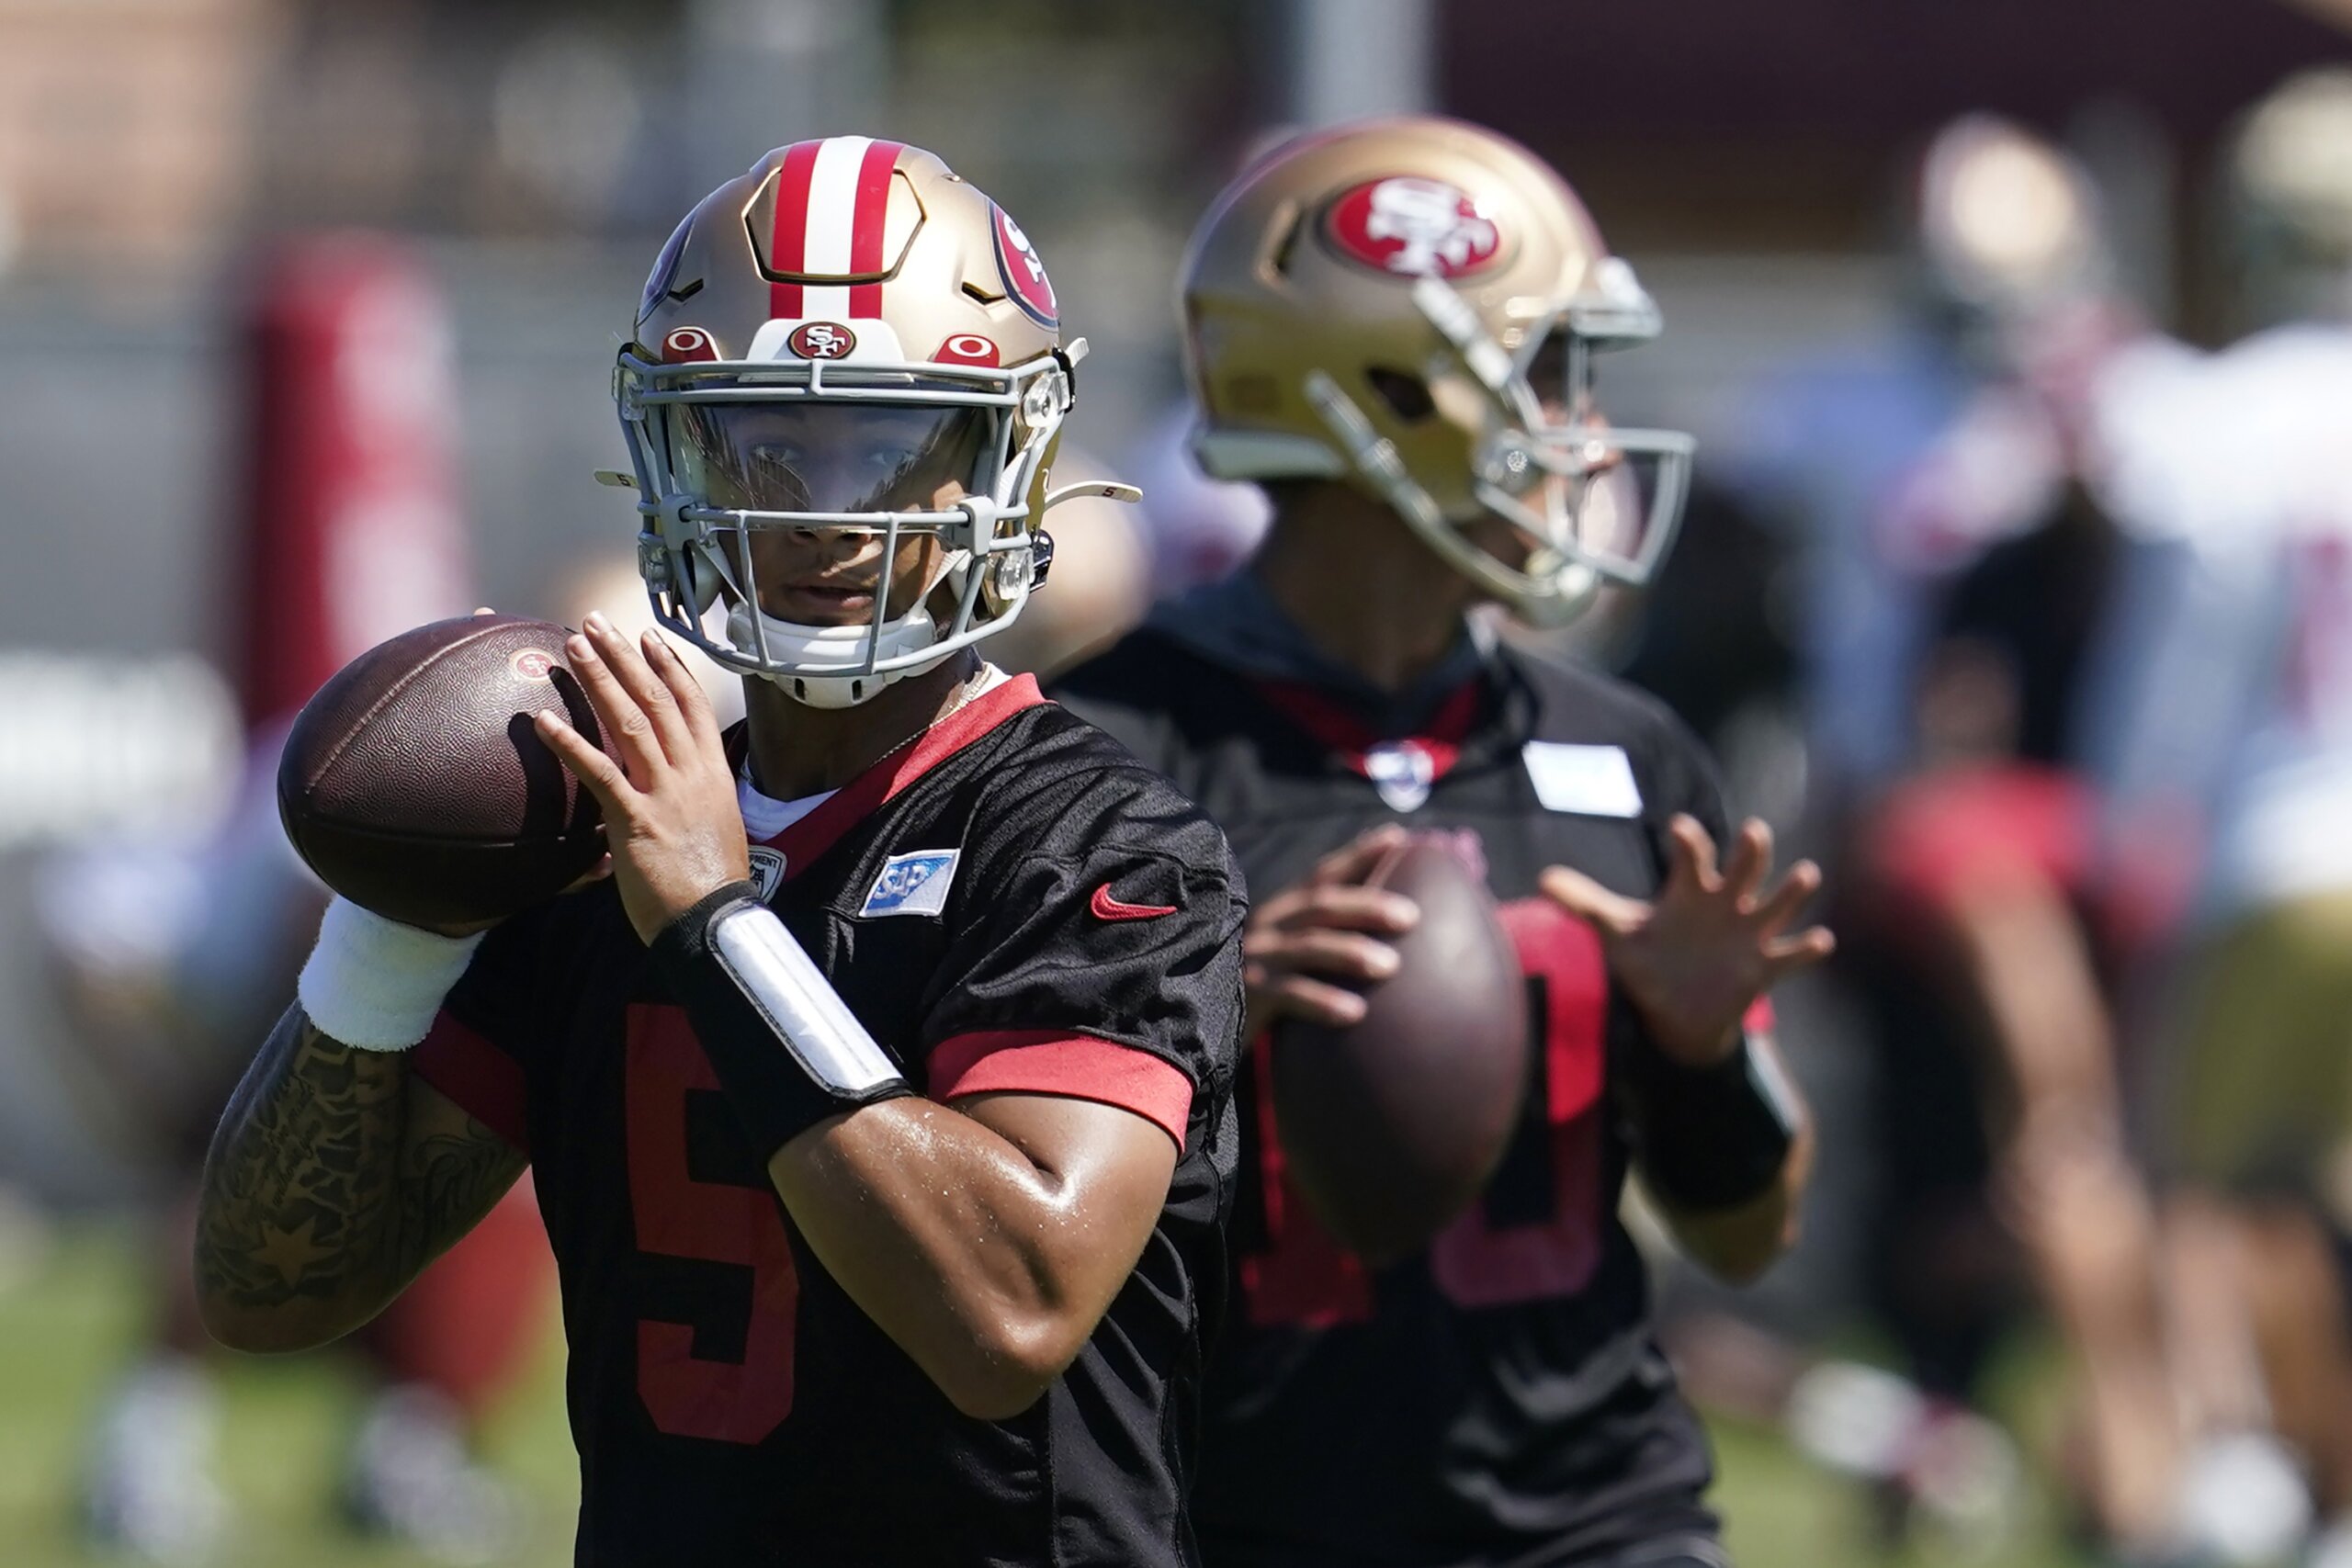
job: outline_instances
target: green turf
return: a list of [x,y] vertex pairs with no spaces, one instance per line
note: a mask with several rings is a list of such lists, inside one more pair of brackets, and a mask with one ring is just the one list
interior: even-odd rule
[[[133,1349],[149,1318],[140,1282],[139,1242],[124,1230],[107,1227],[71,1234],[32,1280],[0,1296],[0,1562],[10,1568],[59,1568],[108,1561],[85,1553],[74,1544],[69,1497],[86,1422]],[[221,1562],[230,1568],[393,1568],[419,1562],[415,1555],[355,1540],[335,1526],[329,1495],[361,1391],[349,1367],[332,1354],[287,1359],[242,1358],[222,1354],[225,1480],[238,1506],[238,1528]],[[492,1423],[484,1442],[495,1464],[522,1485],[532,1506],[528,1548],[515,1562],[532,1568],[568,1563],[577,1481],[560,1403],[560,1343],[552,1327],[519,1393]]]
[[[130,1351],[145,1320],[136,1243],[123,1229],[95,1227],[70,1233],[31,1280],[0,1295],[0,1563],[9,1568],[62,1568],[94,1562],[73,1545],[68,1497],[85,1423]],[[225,1561],[233,1568],[390,1568],[416,1562],[410,1555],[353,1541],[335,1528],[327,1496],[359,1390],[348,1370],[331,1356],[262,1361],[224,1356],[226,1478],[240,1510],[241,1529]],[[1717,1495],[1742,1568],[1871,1568],[1891,1562],[1867,1548],[1862,1503],[1766,1431],[1719,1423],[1715,1432],[1724,1480]],[[560,1343],[552,1330],[518,1393],[484,1436],[489,1458],[530,1497],[534,1517],[526,1568],[568,1563],[576,1474],[560,1407]],[[2056,1546],[2044,1503],[2025,1534],[1988,1555],[1966,1555],[1928,1543],[1890,1561],[1898,1568],[1962,1568],[1996,1561],[2004,1568],[2067,1568],[2077,1561]],[[2027,1355],[2009,1382],[2028,1408],[2037,1357]]]

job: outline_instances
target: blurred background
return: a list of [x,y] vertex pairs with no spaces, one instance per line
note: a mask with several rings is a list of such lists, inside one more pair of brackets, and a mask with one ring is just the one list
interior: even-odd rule
[[[1283,129],[1430,108],[1491,124],[1555,160],[1664,307],[1666,336],[1603,374],[1611,417],[1697,433],[1700,481],[1677,555],[1647,602],[1611,604],[1571,645],[1656,688],[1717,747],[1736,800],[1827,863],[1842,955],[1781,1010],[1825,1136],[1806,1242],[1759,1290],[1732,1296],[1662,1267],[1673,1346],[1718,1435],[1731,1543],[1746,1564],[2352,1562],[2352,1351],[2345,1350],[2339,1129],[2352,988],[2352,513],[2329,457],[2352,452],[2352,385],[2332,331],[2293,353],[2211,357],[2267,322],[2340,316],[2352,289],[2351,0],[0,0],[0,1562],[568,1561],[573,1478],[549,1279],[526,1203],[352,1353],[260,1363],[205,1352],[177,1283],[190,1159],[307,942],[318,902],[279,841],[266,779],[278,726],[325,673],[385,634],[479,604],[567,619],[636,601],[628,500],[589,476],[623,464],[607,378],[642,276],[678,214],[774,144],[845,131],[928,145],[1021,218],[1092,349],[1072,441],[1148,500],[1056,524],[1065,555],[1012,659],[1051,666],[1246,554],[1262,520],[1254,498],[1190,470],[1171,288],[1187,231],[1241,159]],[[2227,1124],[2179,1134],[2138,1108],[2183,1070]]]

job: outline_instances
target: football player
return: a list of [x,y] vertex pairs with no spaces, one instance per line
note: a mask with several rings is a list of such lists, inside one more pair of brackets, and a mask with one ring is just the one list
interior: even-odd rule
[[[1809,1156],[1804,1115],[1778,1068],[1761,998],[1772,982],[1826,953],[1827,932],[1794,927],[1816,875],[1808,864],[1771,881],[1763,825],[1729,829],[1708,758],[1659,704],[1611,680],[1514,649],[1470,612],[1490,602],[1544,627],[1565,625],[1608,582],[1642,582],[1674,529],[1690,441],[1678,433],[1609,428],[1592,399],[1593,353],[1656,333],[1655,308],[1559,176],[1521,147],[1473,125],[1404,118],[1293,140],[1241,173],[1199,226],[1182,273],[1182,301],[1203,467],[1265,488],[1275,512],[1268,540],[1241,574],[1185,598],[1063,684],[1064,698],[1124,739],[1217,818],[1262,897],[1245,933],[1250,1037],[1236,1238],[1238,1303],[1210,1373],[1193,1520],[1212,1568],[1720,1562],[1704,1437],[1649,1333],[1644,1264],[1617,1213],[1623,1178],[1634,1163],[1690,1251],[1725,1277],[1750,1278],[1787,1245]],[[1266,1065],[1285,1020],[1346,1026],[1398,961],[1389,942],[1418,918],[1410,900],[1359,883],[1396,834],[1419,826],[1475,831],[1535,998],[1530,1113],[1483,1197],[1416,1256],[1374,1270],[1321,1231],[1283,1174]]]
[[1231,1088],[1241,1015],[1239,886],[1216,827],[1107,738],[983,661],[977,645],[1014,618],[1044,568],[1047,470],[1082,345],[1060,339],[1051,283],[1022,230],[932,153],[894,142],[845,136],[776,150],[697,206],[661,253],[614,378],[643,521],[639,563],[665,627],[746,676],[746,723],[726,733],[660,633],[632,642],[593,615],[568,650],[612,747],[603,752],[550,712],[538,729],[598,797],[614,874],[481,933],[423,932],[334,904],[288,1013],[230,1105],[209,1161],[198,1248],[203,1307],[216,1335],[252,1350],[311,1345],[363,1323],[530,1165],[560,1270],[582,1489],[580,1563],[1182,1564],[1193,1555],[1181,1510],[1205,1306],[1223,1289],[1221,1216],[1232,1170]]
[[2113,874],[2169,888],[2184,913],[2164,961],[2157,1155],[2166,1197],[2172,1365],[2192,1445],[2179,1492],[2189,1523],[2219,1559],[2245,1562],[2290,1556],[2315,1510],[2326,1531],[2306,1562],[2352,1562],[2352,1055],[2345,1049],[2352,1004],[2352,175],[2341,154],[2352,125],[2352,73],[2332,65],[2290,76],[2246,114],[2222,159],[2232,306],[2250,333],[2139,407],[2115,483],[2129,544],[2107,615],[2098,739]]
[[1869,1482],[1889,1530],[1924,1524],[1989,1540],[2018,1502],[2011,1439],[1982,1416],[1998,1352],[2024,1312],[2043,1307],[2060,1337],[2071,1401],[2067,1480],[2091,1534],[2143,1556],[2166,1534],[2176,1497],[2172,1395],[2145,1365],[2163,1329],[2153,1286],[2154,1213],[2129,1149],[2108,985],[2124,948],[2120,905],[2095,852],[2096,792],[2078,762],[2087,716],[2086,654],[2120,551],[2114,515],[2117,461],[2146,440],[2136,407],[2168,401],[2195,357],[2149,327],[2124,291],[2097,183],[2062,146],[1998,116],[1970,112],[1943,126],[1905,166],[1899,221],[1908,237],[1905,325],[1877,350],[1838,352],[1768,378],[1749,421],[1748,483],[1802,538],[1811,797],[1838,863],[1850,941],[1838,966],[1860,1009],[1869,1055],[1866,1156],[1874,1176],[1861,1253],[1863,1283],[1920,1398],[1875,1441],[1855,1441],[1856,1421],[1832,1419],[1850,1368],[1830,1368],[1797,1393],[1801,1430],[1838,1430],[1838,1447],[1807,1446]]

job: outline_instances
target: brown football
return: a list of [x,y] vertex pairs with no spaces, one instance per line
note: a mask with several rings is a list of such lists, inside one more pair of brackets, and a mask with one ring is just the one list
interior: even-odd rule
[[288,835],[305,863],[334,891],[385,917],[423,927],[469,924],[503,918],[555,894],[594,867],[605,847],[596,804],[531,728],[534,714],[552,705],[602,746],[604,734],[565,658],[566,627],[515,616],[490,615],[440,621],[401,634],[360,656],[329,681],[300,711],[288,734],[277,773],[279,808]]
[[1365,879],[1414,899],[1421,914],[1416,928],[1396,942],[1398,972],[1368,990],[1366,1017],[1339,1031],[1294,1021],[1277,1028],[1271,1049],[1274,1112],[1287,1167],[1317,1216],[1341,1245],[1375,1265],[1395,1260],[1422,1247],[1484,1190],[1518,1124],[1530,1071],[1526,989],[1513,948],[1482,876],[1446,835],[1420,833],[1384,858]]

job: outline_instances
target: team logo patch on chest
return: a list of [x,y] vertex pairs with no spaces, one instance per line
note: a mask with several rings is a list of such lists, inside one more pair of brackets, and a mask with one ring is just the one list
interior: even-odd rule
[[1427,802],[1438,773],[1437,760],[1426,744],[1410,738],[1402,740],[1374,745],[1363,753],[1362,770],[1391,809],[1402,813],[1415,810]]
[[921,851],[888,858],[859,909],[861,918],[898,915],[936,916],[942,913],[951,886],[960,852],[956,850]]

